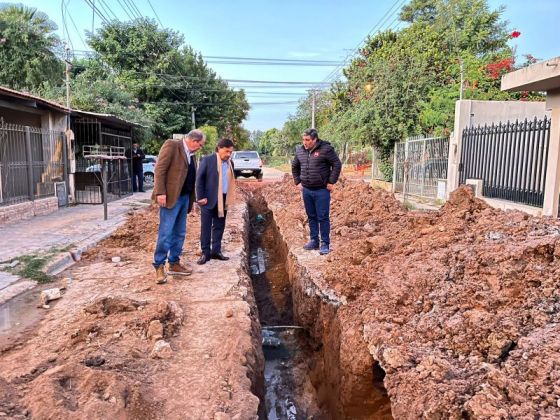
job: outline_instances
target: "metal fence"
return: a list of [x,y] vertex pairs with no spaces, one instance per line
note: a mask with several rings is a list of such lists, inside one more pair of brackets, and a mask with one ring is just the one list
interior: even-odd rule
[[394,161],[394,156],[390,155],[385,161],[381,158],[380,153],[373,148],[372,149],[372,154],[371,171],[372,179],[377,180],[387,181],[387,174],[383,172],[382,167],[387,161],[390,162]]
[[448,161],[449,139],[444,137],[432,138],[422,138],[417,137],[408,139],[404,142],[395,144],[393,176],[393,191],[429,198],[437,198],[438,186],[438,180],[443,180],[447,179]]
[[[130,150],[132,146],[132,136],[130,132],[107,127],[95,118],[77,118],[72,121],[72,127],[75,133],[76,145],[76,202],[84,204],[101,204],[103,200],[103,192],[101,174],[101,161],[86,159],[83,154],[85,146],[107,146],[122,147],[126,150]],[[132,194],[131,160],[112,160],[106,162],[108,179],[107,188],[107,201],[110,202]]]
[[0,205],[8,205],[47,197],[55,195],[55,183],[66,181],[65,163],[66,159],[66,147],[65,136],[63,132],[48,130],[35,127],[24,126],[0,122]]
[[462,144],[461,159],[459,169],[461,185],[465,183],[467,179],[483,179],[483,195],[487,197],[498,198],[535,206],[542,207],[544,199],[544,189],[550,137],[550,119],[545,118],[541,120],[508,122],[467,128],[462,132]]

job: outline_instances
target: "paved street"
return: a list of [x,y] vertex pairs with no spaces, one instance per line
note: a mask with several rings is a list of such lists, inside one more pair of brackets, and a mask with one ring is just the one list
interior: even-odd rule
[[115,230],[126,218],[127,213],[132,207],[147,205],[151,192],[136,193],[132,196],[108,204],[108,221],[103,221],[103,205],[80,205],[68,207],[48,215],[36,217],[0,227],[0,262],[9,261],[19,256],[46,251],[54,247],[63,248],[71,245],[79,246],[81,242],[86,242],[97,235]]

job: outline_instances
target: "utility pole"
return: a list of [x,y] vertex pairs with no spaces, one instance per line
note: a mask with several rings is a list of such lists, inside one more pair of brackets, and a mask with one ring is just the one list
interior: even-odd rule
[[[65,68],[65,73],[66,93],[66,107],[70,109],[70,49],[67,43],[65,46],[66,53]],[[68,115],[67,122],[67,129],[70,128],[70,118]]]
[[65,61],[65,73],[66,95],[66,108],[68,108],[68,113],[66,119],[66,127],[64,143],[64,158],[65,166],[64,168],[67,194],[70,194],[73,203],[75,201],[75,180],[74,176],[76,168],[76,164],[74,146],[73,147],[74,136],[71,130],[71,113],[70,109],[71,105],[70,96],[70,71],[71,67],[70,62],[70,47],[66,42],[65,47],[66,56]]
[[195,116],[195,112],[196,108],[193,106],[191,106],[191,113],[192,129],[195,129],[196,127]]
[[314,89],[311,90],[312,96],[312,109],[311,124],[311,128],[315,128],[315,122],[316,104],[316,93]]
[[460,100],[464,99],[463,98],[464,82],[464,66],[462,58],[459,58],[460,66]]

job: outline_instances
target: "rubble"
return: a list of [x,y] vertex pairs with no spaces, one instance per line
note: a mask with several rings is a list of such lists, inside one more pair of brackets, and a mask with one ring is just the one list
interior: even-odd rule
[[[560,359],[560,283],[560,219],[535,218],[521,212],[496,210],[475,197],[468,188],[458,188],[439,212],[409,212],[389,193],[371,188],[364,183],[341,181],[334,188],[331,204],[331,253],[327,258],[300,251],[308,236],[301,195],[289,178],[280,183],[263,187],[263,193],[281,233],[290,250],[302,258],[301,263],[311,265],[320,272],[326,288],[332,289],[343,303],[336,316],[345,329],[361,332],[341,339],[341,348],[356,349],[365,347],[385,373],[383,382],[391,398],[392,415],[396,418],[461,418],[465,413],[476,418],[503,418],[505,413],[512,418],[560,417],[560,411],[555,402],[559,399]],[[367,359],[354,358],[348,361],[352,372],[368,372]],[[340,358],[349,357],[341,351]]]
[[40,302],[42,307],[48,309],[48,303],[51,301],[59,299],[62,297],[61,289],[59,288],[50,288],[52,289],[48,289],[41,291],[40,298]]
[[173,352],[169,343],[164,340],[158,340],[155,344],[152,351],[150,355],[151,358],[164,359],[172,358]]

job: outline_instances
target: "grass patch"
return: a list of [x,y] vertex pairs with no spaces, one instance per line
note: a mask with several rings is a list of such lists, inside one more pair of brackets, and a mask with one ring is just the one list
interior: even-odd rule
[[43,254],[39,255],[36,254],[24,255],[14,259],[19,261],[18,265],[12,268],[4,269],[6,271],[24,278],[34,280],[40,283],[48,283],[52,281],[52,277],[43,271],[44,268],[54,256],[62,252],[67,252],[76,246],[72,243],[63,247],[52,247]]
[[408,201],[404,201],[403,204],[408,210],[416,210],[416,206],[411,202],[407,200]]
[[18,258],[20,264],[12,269],[12,273],[25,278],[35,280],[40,283],[47,283],[53,280],[52,278],[42,270],[52,257],[52,256],[25,255]]

